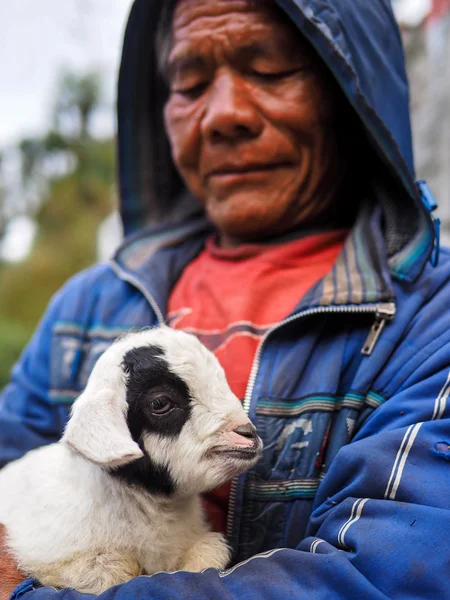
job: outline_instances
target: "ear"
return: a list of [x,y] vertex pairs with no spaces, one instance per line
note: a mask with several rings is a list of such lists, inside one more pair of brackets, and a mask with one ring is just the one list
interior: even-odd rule
[[129,463],[142,457],[143,453],[137,444],[133,441],[126,421],[127,405],[125,397],[121,397],[120,392],[109,390],[89,389],[89,385],[74,404],[71,417],[66,427],[62,440],[78,453],[92,462],[102,466],[117,467]]

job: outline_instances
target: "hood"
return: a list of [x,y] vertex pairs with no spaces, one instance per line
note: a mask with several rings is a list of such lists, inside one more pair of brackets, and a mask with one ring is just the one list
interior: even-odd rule
[[[277,0],[278,4],[289,16],[315,49],[331,72],[362,123],[368,138],[380,159],[371,186],[376,199],[383,206],[385,239],[389,264],[394,275],[402,279],[414,281],[437,246],[435,221],[430,213],[436,206],[424,182],[416,183],[415,179],[409,107],[409,93],[400,34],[389,0]],[[186,191],[173,163],[163,121],[163,108],[168,94],[158,75],[154,45],[154,36],[163,0],[134,0],[125,34],[118,89],[118,153],[121,214],[126,235],[134,233],[149,225],[168,229],[202,213],[201,207]]]

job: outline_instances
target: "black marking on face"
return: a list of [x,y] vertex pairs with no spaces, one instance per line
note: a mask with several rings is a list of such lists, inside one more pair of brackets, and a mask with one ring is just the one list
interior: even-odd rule
[[110,474],[121,479],[131,486],[138,486],[143,488],[151,494],[161,495],[171,495],[175,490],[175,485],[167,468],[153,463],[144,448],[139,444],[144,453],[143,457],[125,465],[110,470]]
[[164,356],[164,350],[155,344],[132,349],[125,354],[122,364],[124,371],[127,375],[127,400],[128,406],[127,423],[132,437],[144,453],[144,457],[111,471],[112,474],[125,480],[129,484],[140,485],[152,493],[170,494],[174,492],[175,486],[168,469],[153,463],[144,446],[143,439],[146,433],[156,433],[165,437],[174,437],[178,436],[189,417],[191,409],[191,398],[187,384],[169,369],[169,365]]
[[[168,362],[164,358],[163,348],[151,345],[132,349],[124,355],[123,367],[128,376],[127,381],[127,400],[129,407],[127,419],[131,434],[135,441],[139,440],[144,432],[157,433],[166,437],[173,437],[178,435],[189,417],[191,398],[189,390],[185,381],[170,371]],[[163,401],[170,401],[172,407],[170,411],[163,414],[158,413]]]

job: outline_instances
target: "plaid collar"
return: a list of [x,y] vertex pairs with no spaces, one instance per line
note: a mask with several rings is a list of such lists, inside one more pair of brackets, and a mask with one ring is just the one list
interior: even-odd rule
[[[387,258],[386,241],[382,229],[382,207],[367,201],[363,206],[338,258],[330,272],[306,294],[294,311],[313,306],[354,305],[392,301],[395,297],[392,279],[407,279],[411,265],[417,266],[418,262],[425,264],[428,255],[429,231],[425,221],[409,244],[394,256]],[[138,286],[157,298],[160,307],[165,307],[172,287],[184,268],[204,247],[205,240],[212,230],[210,223],[203,217],[198,217],[169,230],[163,228],[144,231],[126,240],[111,261],[117,273],[124,278],[131,276]],[[161,260],[162,252],[166,257],[171,248],[177,259],[166,263]],[[170,273],[162,273],[162,265],[166,265]]]

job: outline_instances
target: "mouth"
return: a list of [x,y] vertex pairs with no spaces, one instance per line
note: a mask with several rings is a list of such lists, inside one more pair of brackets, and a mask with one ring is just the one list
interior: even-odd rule
[[260,163],[256,163],[244,165],[225,165],[212,171],[207,175],[207,179],[223,183],[269,174],[278,169],[292,167],[292,164],[287,162],[281,162],[277,163],[270,163],[266,164]]
[[262,454],[262,443],[259,438],[249,447],[233,447],[225,446],[212,448],[209,454],[216,456],[220,456],[226,459],[231,459],[250,462],[259,459]]
[[258,452],[254,451],[239,449],[230,449],[228,450],[220,450],[214,451],[214,454],[234,459],[251,461],[252,460],[259,456]]

